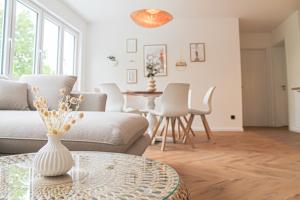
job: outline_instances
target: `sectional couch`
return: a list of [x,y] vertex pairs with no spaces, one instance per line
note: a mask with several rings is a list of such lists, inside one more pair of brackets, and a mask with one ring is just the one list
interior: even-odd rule
[[[34,111],[33,102],[33,95],[31,91],[32,86],[36,86],[40,88],[40,93],[48,99],[48,104],[51,109],[55,109],[59,98],[59,88],[66,88],[67,92],[77,97],[80,93],[71,93],[77,78],[73,76],[57,76],[35,75],[29,75],[27,76],[22,76],[19,81],[4,80],[4,77],[0,77],[0,153],[10,154],[36,152],[46,143],[47,139],[46,134],[46,130],[38,113]],[[76,124],[63,139],[63,143],[71,150],[78,151],[100,151],[126,153],[137,155],[142,155],[150,142],[149,134],[144,134],[148,127],[148,121],[140,115],[134,114],[111,112],[105,112],[105,106],[107,97],[106,94],[96,93],[83,93],[85,100],[79,109],[85,113],[84,119]]]

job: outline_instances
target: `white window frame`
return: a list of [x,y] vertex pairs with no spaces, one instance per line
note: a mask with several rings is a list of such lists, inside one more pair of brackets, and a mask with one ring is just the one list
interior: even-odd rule
[[8,6],[7,7],[8,1],[6,0],[4,0],[4,12],[3,23],[2,21],[3,25],[2,30],[3,31],[2,40],[2,46],[0,46],[0,47],[2,51],[2,58],[0,58],[1,59],[1,63],[0,74],[5,74],[5,67],[4,63],[5,53],[5,46],[6,30],[6,26],[7,22],[6,21]]
[[[64,40],[64,32],[68,32],[70,35],[74,36],[74,46],[73,69],[73,74],[78,74],[78,67],[75,66],[78,66],[79,59],[78,58],[79,48],[78,43],[79,45],[79,33],[75,31],[71,28],[66,25],[64,25],[62,33],[63,37],[63,42]],[[64,49],[64,41],[62,44],[62,65],[61,72],[63,75],[63,67]]]
[[38,65],[39,73],[43,72],[42,71],[43,64],[42,57],[44,53],[43,45],[44,41],[44,20],[47,20],[54,24],[58,26],[58,35],[57,58],[57,64],[55,72],[56,75],[60,74],[60,65],[61,47],[61,29],[62,23],[55,18],[49,14],[45,12],[44,11],[43,16],[42,25],[41,36],[40,53],[41,51],[40,58],[41,56],[39,67]]
[[56,57],[58,58],[56,74],[61,76],[63,73],[63,56],[64,34],[64,30],[75,36],[74,62],[73,71],[73,75],[79,75],[79,65],[80,33],[77,29],[72,27],[68,23],[52,14],[48,11],[38,5],[30,0],[6,0],[5,17],[4,22],[3,47],[2,72],[0,69],[0,73],[5,74],[12,77],[13,63],[14,45],[13,43],[14,39],[16,14],[16,3],[17,1],[23,4],[37,13],[37,18],[35,44],[35,58],[33,66],[33,74],[41,74],[42,63],[43,43],[44,39],[43,37],[44,19],[48,20],[59,26],[58,56]]
[[11,25],[10,30],[11,30],[10,35],[10,47],[9,66],[9,71],[8,69],[9,74],[8,75],[13,78],[13,63],[14,45],[15,28],[16,18],[16,4],[17,2],[24,5],[24,6],[33,11],[36,12],[37,16],[36,27],[34,51],[34,59],[32,69],[32,74],[36,74],[37,58],[38,54],[37,53],[37,44],[39,40],[38,32],[40,27],[39,20],[41,13],[41,12],[38,7],[34,4],[27,0],[14,0],[10,2],[12,7]]
[[12,25],[13,1],[7,0],[6,1],[6,8],[5,25],[3,43],[3,59],[2,63],[3,67],[3,74],[10,76],[8,75],[10,75],[9,70],[10,72],[10,61],[12,45],[12,41],[11,34],[12,30],[11,29]]

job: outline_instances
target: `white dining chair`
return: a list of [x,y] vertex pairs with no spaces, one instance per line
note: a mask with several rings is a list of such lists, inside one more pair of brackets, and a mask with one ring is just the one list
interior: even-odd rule
[[[208,140],[211,140],[212,138],[211,134],[211,130],[206,117],[207,115],[211,114],[212,110],[212,97],[216,87],[210,87],[206,93],[202,101],[202,103],[205,108],[203,109],[195,109],[191,108],[191,92],[190,90],[189,99],[189,112],[190,116],[189,120],[185,119],[186,122],[192,124],[194,120],[195,116],[200,116],[206,133]],[[190,125],[188,128],[187,126],[187,132],[192,132],[194,136],[194,132],[191,127]]]
[[160,100],[160,110],[149,110],[150,113],[154,115],[159,117],[159,121],[153,130],[153,134],[151,138],[152,143],[154,143],[157,132],[163,120],[165,121],[164,130],[162,140],[161,150],[164,151],[165,149],[166,140],[169,126],[169,122],[171,122],[172,134],[173,139],[173,143],[176,143],[175,132],[175,124],[177,120],[184,132],[184,136],[188,139],[193,147],[194,147],[193,143],[189,136],[189,135],[184,126],[182,122],[181,117],[188,115],[188,98],[189,84],[181,83],[170,83],[166,88],[163,93]]
[[99,88],[94,89],[97,91],[98,90],[102,93],[103,93],[107,94],[106,111],[109,112],[122,112],[131,113],[142,114],[138,109],[134,109],[126,106],[126,103],[124,97],[117,84],[113,83],[104,83],[99,85]]

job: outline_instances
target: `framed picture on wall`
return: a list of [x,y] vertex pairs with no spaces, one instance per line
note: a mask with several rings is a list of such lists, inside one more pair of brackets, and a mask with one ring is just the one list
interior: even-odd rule
[[191,43],[190,46],[190,58],[191,62],[205,62],[206,58],[205,57],[205,43]]
[[157,76],[167,76],[167,45],[163,44],[160,44],[156,45],[145,45],[144,48],[144,75],[147,76],[147,66],[152,65],[154,65],[158,72],[156,75]]
[[137,69],[127,69],[127,83],[129,84],[133,84],[137,83]]
[[126,52],[129,53],[136,53],[137,51],[137,39],[134,39],[130,38],[132,39],[127,39],[126,42]]

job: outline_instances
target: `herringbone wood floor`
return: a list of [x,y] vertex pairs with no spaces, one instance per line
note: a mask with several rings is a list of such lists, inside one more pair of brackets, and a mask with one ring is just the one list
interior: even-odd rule
[[265,129],[247,129],[244,133],[234,132],[222,132],[214,133],[215,144],[208,143],[204,133],[197,133],[197,137],[193,138],[196,144],[196,148],[192,149],[189,145],[177,144],[167,144],[165,153],[160,151],[160,143],[148,148],[145,154],[147,158],[158,160],[168,164],[175,168],[182,177],[189,189],[193,200],[276,200],[293,200],[300,199],[300,134],[290,132],[285,129]]

